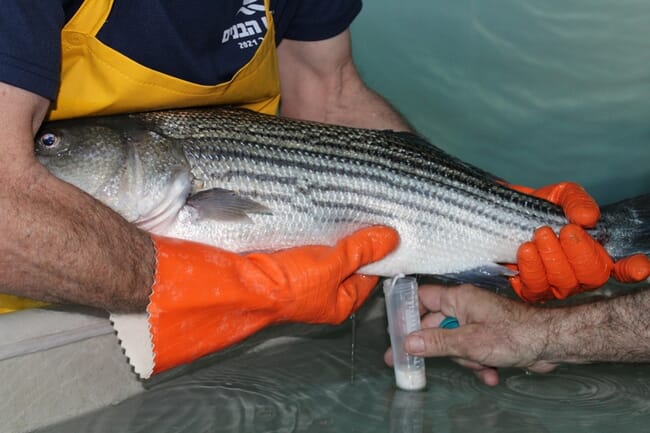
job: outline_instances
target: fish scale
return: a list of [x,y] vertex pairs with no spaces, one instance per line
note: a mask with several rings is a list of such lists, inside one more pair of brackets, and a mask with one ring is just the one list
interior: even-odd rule
[[[122,215],[135,215],[139,212],[155,213],[171,182],[190,182],[187,189],[193,194],[205,191],[230,191],[237,197],[252,200],[261,206],[247,212],[247,218],[232,220],[204,217],[199,206],[182,196],[171,200],[174,219],[151,230],[158,233],[211,244],[236,252],[265,251],[307,244],[330,244],[360,228],[376,224],[390,225],[400,233],[399,248],[384,259],[363,268],[362,272],[388,276],[399,274],[455,274],[514,261],[518,246],[529,239],[536,228],[546,225],[558,229],[567,222],[560,208],[548,202],[507,188],[492,175],[452,157],[414,134],[353,128],[293,120],[235,109],[208,108],[163,111],[84,119],[46,125],[45,130],[64,132],[66,150],[37,151],[40,160],[56,175],[97,196],[90,186],[103,183],[96,178],[106,177],[104,185],[130,185],[131,203],[118,188],[102,191],[102,200]],[[85,148],[101,145],[108,152],[122,152],[126,157],[109,159],[132,165],[136,159],[143,172],[129,181],[110,179],[120,173],[137,173],[136,169],[98,168],[97,162],[90,168]],[[591,232],[601,240],[611,236],[605,222]],[[605,244],[606,248],[620,249],[620,245]],[[181,187],[169,190],[186,191]]]

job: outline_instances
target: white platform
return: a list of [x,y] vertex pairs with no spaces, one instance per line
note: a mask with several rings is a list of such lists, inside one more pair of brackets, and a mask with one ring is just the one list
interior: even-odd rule
[[132,371],[123,354],[106,314],[94,310],[73,309],[67,310],[34,309],[0,315],[0,420],[0,433],[17,433],[29,431],[121,401],[144,390],[143,386]]
[[[153,377],[145,382],[139,380],[128,363],[105,312],[80,308],[45,308],[0,315],[0,433],[23,433],[54,424],[119,402],[169,379],[242,352],[253,352],[269,345],[286,344],[301,338],[320,335],[350,326],[350,320],[340,327],[295,324],[278,326],[266,329],[238,345]],[[358,321],[372,320],[385,312],[383,297],[375,296],[357,313]]]

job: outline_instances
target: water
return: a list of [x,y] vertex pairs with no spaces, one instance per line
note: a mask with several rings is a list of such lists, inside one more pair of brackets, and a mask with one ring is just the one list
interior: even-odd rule
[[354,53],[364,79],[393,103],[422,134],[449,152],[515,183],[538,186],[564,180],[580,181],[602,204],[650,191],[650,40],[647,36],[650,25],[650,2],[643,0],[624,0],[620,1],[506,0],[497,3],[477,0],[410,0],[406,2],[367,0],[358,21],[353,27]]
[[383,363],[383,352],[388,343],[384,317],[357,324],[357,342],[354,381],[350,376],[350,342],[349,327],[325,336],[262,349],[255,352],[227,358],[185,375],[156,385],[147,392],[114,406],[41,431],[45,433],[83,432],[87,433],[146,432],[168,433],[235,432],[419,432],[515,432],[519,433],[556,432],[586,433],[620,431],[645,433],[650,423],[650,365],[617,365],[566,366],[546,375],[530,375],[520,369],[501,370],[501,385],[491,388],[479,383],[471,372],[446,359],[427,359],[427,388],[419,393],[396,389],[393,371]]
[[[639,0],[604,1],[506,0],[502,2],[421,0],[406,1],[366,0],[363,13],[353,27],[355,57],[366,82],[386,96],[423,134],[449,152],[513,182],[534,186],[569,179],[583,184],[603,203],[650,191],[650,37],[650,2]],[[358,324],[353,371],[350,356],[350,332],[348,328],[325,336],[234,355],[151,387],[149,391],[123,403],[41,431],[46,432],[193,432],[518,432],[647,432],[650,421],[650,365],[606,364],[562,367],[549,375],[531,375],[517,369],[502,370],[499,387],[482,386],[469,371],[446,359],[427,360],[427,389],[421,393],[396,390],[393,371],[381,360],[388,342],[383,319]]]

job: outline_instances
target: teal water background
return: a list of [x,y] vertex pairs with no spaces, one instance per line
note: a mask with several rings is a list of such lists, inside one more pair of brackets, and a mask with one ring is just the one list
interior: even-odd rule
[[504,0],[495,2],[472,0],[445,1],[433,0],[365,0],[362,13],[352,27],[355,59],[364,79],[391,102],[423,135],[448,152],[510,181],[531,186],[539,186],[563,180],[572,180],[583,184],[602,204],[650,191],[650,2],[642,0],[622,0],[618,1]]

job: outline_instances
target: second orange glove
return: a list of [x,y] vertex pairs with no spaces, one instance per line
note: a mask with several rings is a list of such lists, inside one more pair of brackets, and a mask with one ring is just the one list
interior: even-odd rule
[[520,245],[517,256],[517,266],[519,274],[511,278],[511,283],[516,293],[523,299],[530,302],[535,302],[553,299],[563,299],[583,291],[595,289],[605,284],[611,275],[622,282],[635,282],[642,281],[650,275],[650,260],[644,255],[631,256],[614,263],[603,247],[590,236],[582,227],[594,227],[600,216],[599,207],[595,201],[579,184],[564,182],[537,189],[514,185],[506,185],[511,188],[552,202],[562,207],[570,223],[565,226],[557,236],[549,227],[543,227],[536,230],[531,241]]

